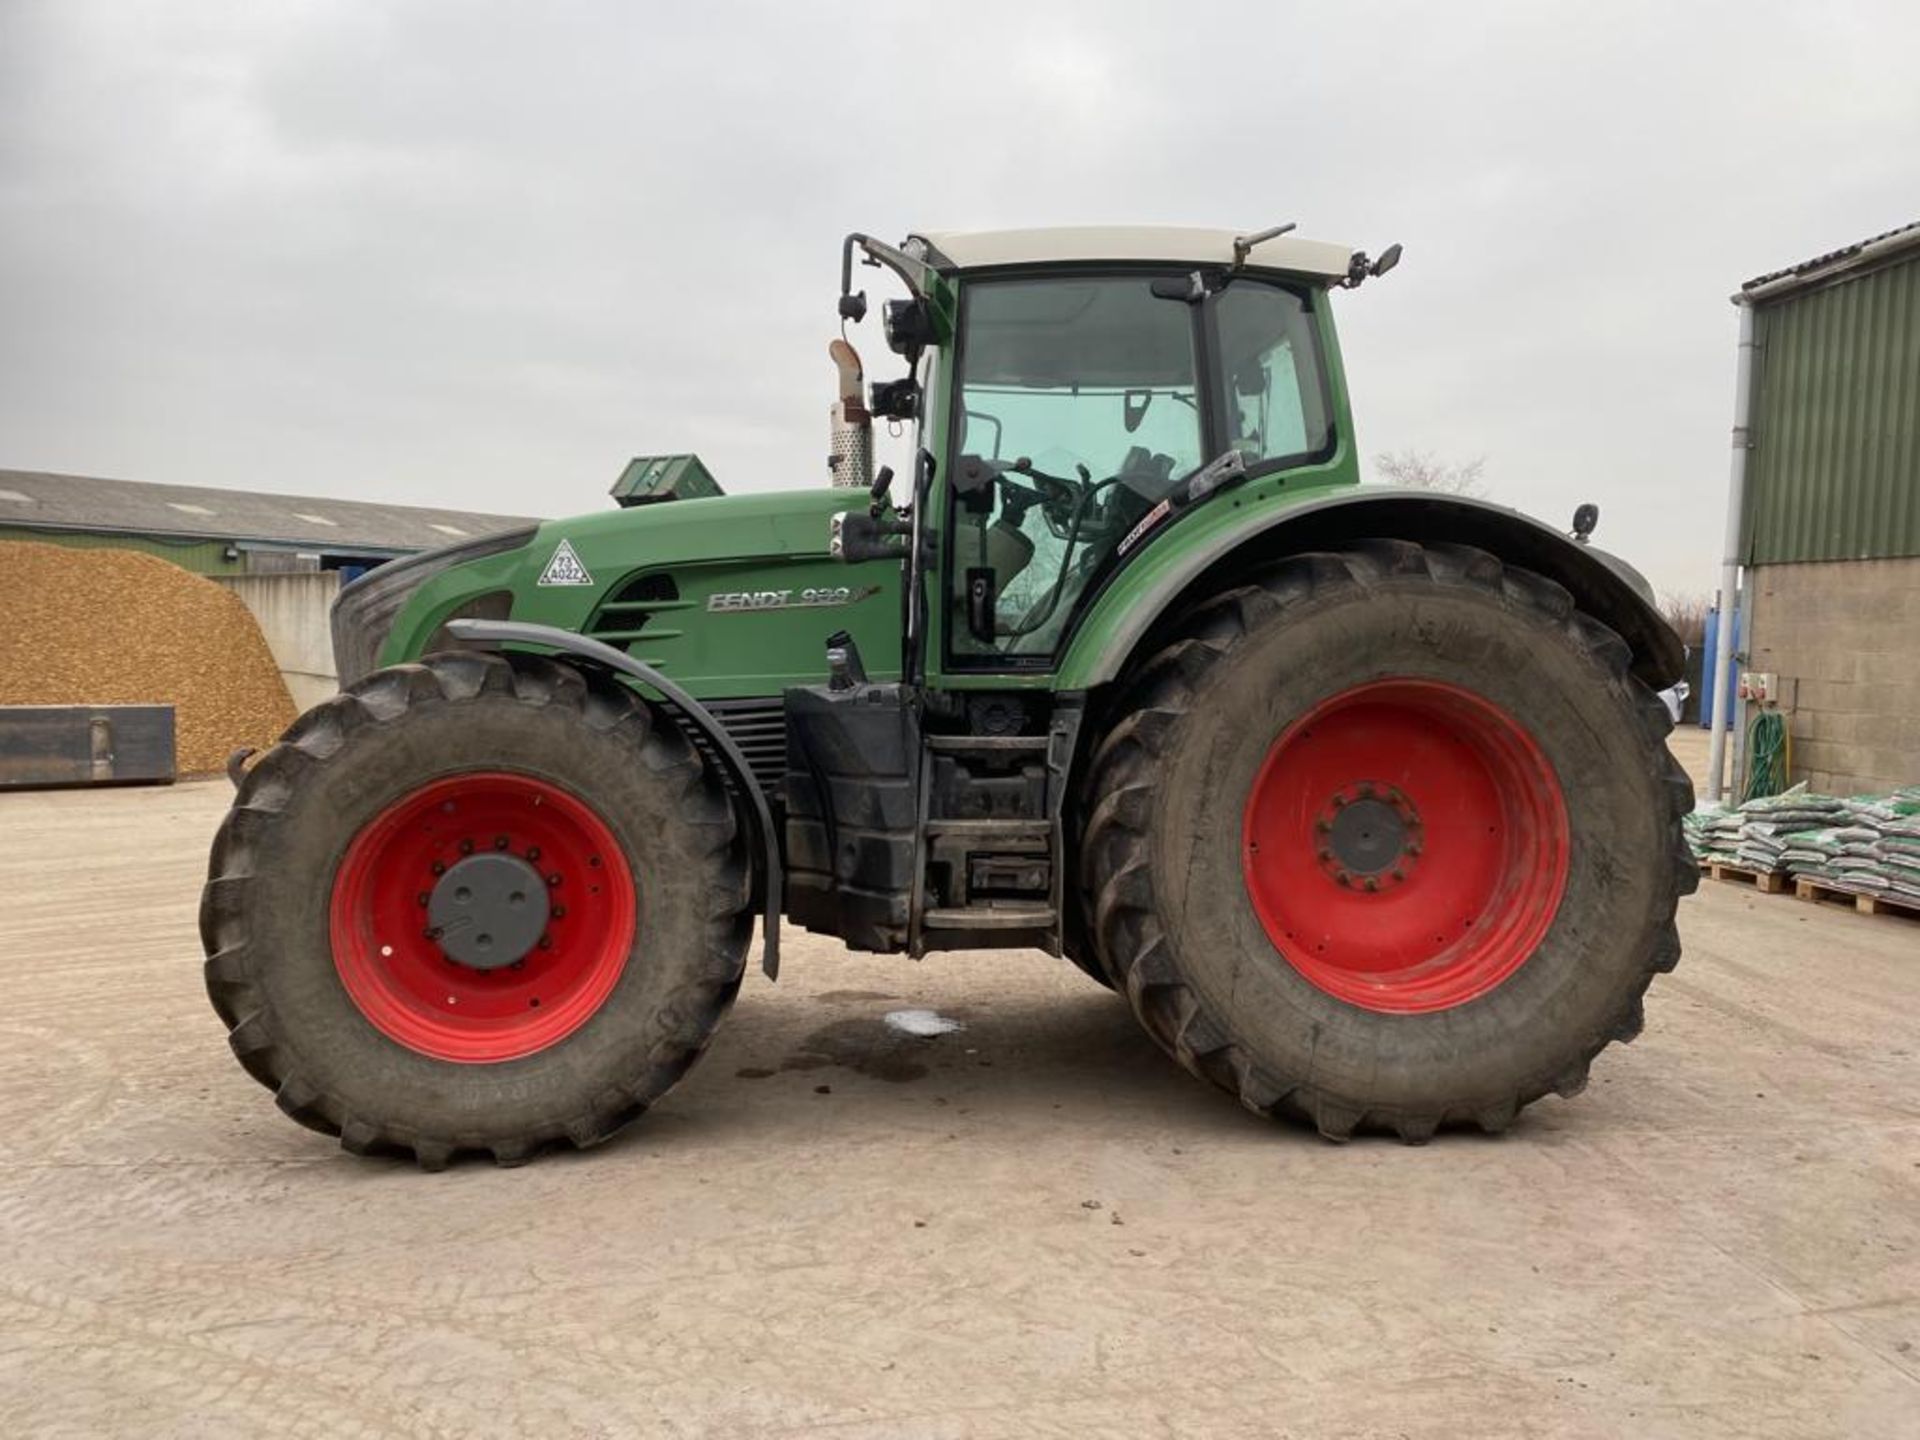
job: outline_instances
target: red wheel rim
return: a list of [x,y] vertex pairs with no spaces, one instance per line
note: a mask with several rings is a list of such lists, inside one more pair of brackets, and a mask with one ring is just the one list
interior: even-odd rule
[[[431,782],[389,806],[356,834],[335,874],[329,913],[331,946],[340,980],[362,1015],[387,1037],[423,1055],[463,1063],[495,1063],[534,1054],[573,1033],[600,1008],[619,980],[636,936],[637,904],[631,872],[615,835],[593,810],[569,791],[529,775],[477,771]],[[429,904],[450,870],[472,855],[510,858],[540,887],[523,898],[548,913],[520,922],[540,928],[540,938],[514,962],[483,969],[451,959],[430,919]]]
[[1242,860],[1249,898],[1271,942],[1294,969],[1324,992],[1369,1011],[1419,1014],[1463,1004],[1498,987],[1526,961],[1548,931],[1564,892],[1569,866],[1569,829],[1559,778],[1533,738],[1502,708],[1458,686],[1397,678],[1354,687],[1323,702],[1279,736],[1257,774],[1243,812]]

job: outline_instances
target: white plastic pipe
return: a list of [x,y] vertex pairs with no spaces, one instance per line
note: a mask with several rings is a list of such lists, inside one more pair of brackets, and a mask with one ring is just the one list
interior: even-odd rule
[[1724,775],[1728,724],[1732,709],[1732,686],[1728,681],[1729,663],[1734,652],[1734,635],[1739,623],[1739,577],[1744,514],[1744,501],[1755,350],[1753,306],[1736,298],[1740,316],[1731,461],[1723,560],[1718,598],[1718,621],[1713,669],[1713,688],[1707,802],[1720,803],[1725,790]]

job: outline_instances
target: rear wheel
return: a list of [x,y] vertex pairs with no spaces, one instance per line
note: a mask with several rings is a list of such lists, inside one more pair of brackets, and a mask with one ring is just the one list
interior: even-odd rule
[[740,982],[750,928],[747,870],[727,798],[681,735],[626,691],[591,689],[577,672],[547,660],[462,653],[380,672],[305,715],[249,773],[216,840],[202,910],[208,989],[240,1059],[294,1118],[358,1151],[409,1151],[430,1168],[467,1149],[513,1164],[554,1143],[600,1141],[664,1093],[697,1057]]
[[1698,881],[1679,828],[1692,788],[1663,745],[1671,723],[1656,697],[1628,673],[1628,648],[1549,581],[1470,549],[1380,541],[1337,554],[1300,555],[1203,608],[1140,673],[1089,767],[1081,891],[1100,958],[1153,1036],[1184,1065],[1261,1112],[1301,1115],[1333,1138],[1376,1127],[1419,1141],[1449,1121],[1503,1129],[1520,1107],[1548,1092],[1576,1093],[1600,1048],[1638,1033],[1645,986],[1679,957],[1674,906]]

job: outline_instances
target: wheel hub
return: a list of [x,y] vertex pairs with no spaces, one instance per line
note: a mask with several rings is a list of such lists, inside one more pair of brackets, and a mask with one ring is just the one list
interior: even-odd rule
[[1361,1009],[1412,1015],[1462,1005],[1498,987],[1525,963],[1550,930],[1567,883],[1572,839],[1557,772],[1532,735],[1515,717],[1473,689],[1409,676],[1365,682],[1327,697],[1277,736],[1249,788],[1242,820],[1242,864],[1250,907],[1281,960],[1322,991]]
[[390,1039],[418,1053],[450,1062],[488,1064],[516,1060],[559,1042],[590,1020],[613,993],[636,946],[639,891],[618,837],[584,799],[542,777],[509,771],[472,771],[436,778],[401,796],[359,828],[337,866],[329,908],[329,932],[336,970],[348,996],[368,1022]]
[[1339,884],[1375,893],[1385,884],[1404,883],[1422,848],[1420,816],[1408,797],[1396,787],[1367,781],[1335,792],[1321,812],[1315,828],[1319,842],[1318,853],[1322,869]]
[[451,961],[484,972],[507,966],[522,959],[536,945],[547,923],[546,885],[538,871],[522,857],[498,852],[469,855],[445,870],[429,895],[428,918],[441,949]]

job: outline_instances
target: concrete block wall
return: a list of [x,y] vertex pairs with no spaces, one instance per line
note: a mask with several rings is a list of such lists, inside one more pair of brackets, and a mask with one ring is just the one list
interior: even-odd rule
[[340,586],[337,571],[314,571],[208,577],[236,594],[254,616],[298,709],[303,711],[338,692],[331,644],[328,612]]
[[1757,567],[1748,576],[1751,611],[1748,670],[1778,674],[1793,743],[1794,778],[1829,793],[1861,793],[1920,783],[1920,556],[1894,559],[1797,563]]

